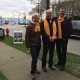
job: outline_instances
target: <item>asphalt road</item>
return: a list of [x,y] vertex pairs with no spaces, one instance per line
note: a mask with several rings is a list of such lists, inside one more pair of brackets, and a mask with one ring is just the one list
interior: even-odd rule
[[[80,40],[69,39],[68,46],[68,50],[67,51],[75,54],[80,55]],[[25,29],[24,25],[0,25],[0,28],[6,29],[7,28],[11,29],[10,30],[10,36],[14,36],[14,30],[19,30],[17,31],[22,30],[23,32],[23,40],[25,36],[26,27]]]

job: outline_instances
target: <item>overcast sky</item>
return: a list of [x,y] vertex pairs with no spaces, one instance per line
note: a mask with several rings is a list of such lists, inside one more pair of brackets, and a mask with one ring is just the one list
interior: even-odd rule
[[30,0],[26,1],[28,0],[0,0],[0,16],[4,17],[17,16],[18,14],[21,15],[21,13],[25,12],[26,14],[31,11],[31,10],[34,6],[35,5],[31,4],[32,3],[28,1]]
[[[0,0],[0,16],[5,17],[11,17],[22,16],[22,13],[26,13],[27,16],[28,12],[30,12],[33,7],[35,7],[35,5],[34,5],[29,1],[31,0]],[[56,0],[50,0],[53,1],[58,1]],[[35,2],[36,0],[33,1]]]

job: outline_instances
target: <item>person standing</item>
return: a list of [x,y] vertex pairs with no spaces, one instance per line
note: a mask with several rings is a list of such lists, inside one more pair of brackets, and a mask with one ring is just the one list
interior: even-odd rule
[[68,39],[71,33],[72,29],[72,24],[70,19],[65,16],[65,9],[64,8],[60,8],[59,15],[59,16],[56,22],[57,28],[57,35],[56,46],[58,58],[58,63],[56,65],[60,70],[64,70],[65,68],[66,61],[66,57],[67,49]]
[[40,50],[41,44],[40,30],[40,25],[39,27],[38,21],[39,17],[37,13],[33,14],[32,18],[32,22],[29,23],[26,29],[26,31],[25,40],[27,49],[30,50],[31,55],[32,59],[31,66],[31,76],[33,80],[37,79],[36,78],[35,73],[40,74],[40,73],[37,69],[37,62]]
[[47,72],[46,65],[46,60],[48,52],[49,50],[49,57],[48,66],[51,70],[55,70],[54,66],[53,65],[53,55],[55,47],[56,31],[56,26],[55,21],[53,21],[51,14],[52,12],[49,10],[47,10],[46,13],[46,18],[40,23],[41,31],[42,38],[43,44],[43,49],[42,62],[42,70],[45,72]]

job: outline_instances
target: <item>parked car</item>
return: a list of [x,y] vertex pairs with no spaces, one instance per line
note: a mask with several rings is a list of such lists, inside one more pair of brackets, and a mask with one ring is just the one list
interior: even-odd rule
[[5,24],[9,24],[9,20],[5,20]]
[[72,33],[70,37],[75,37],[80,38],[80,21],[76,20],[72,20],[72,26],[73,28]]

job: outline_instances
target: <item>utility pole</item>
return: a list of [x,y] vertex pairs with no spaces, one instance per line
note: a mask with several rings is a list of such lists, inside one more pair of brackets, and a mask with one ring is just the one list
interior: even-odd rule
[[37,3],[38,5],[38,15],[39,13],[39,2]]
[[50,8],[50,0],[47,0],[47,5],[46,10]]
[[74,18],[74,0],[73,0],[72,5],[72,21]]
[[58,2],[58,10],[60,7],[60,0]]
[[38,4],[38,16],[40,12],[39,11],[40,10],[39,7],[40,3],[39,5],[39,0],[38,0],[37,4]]

